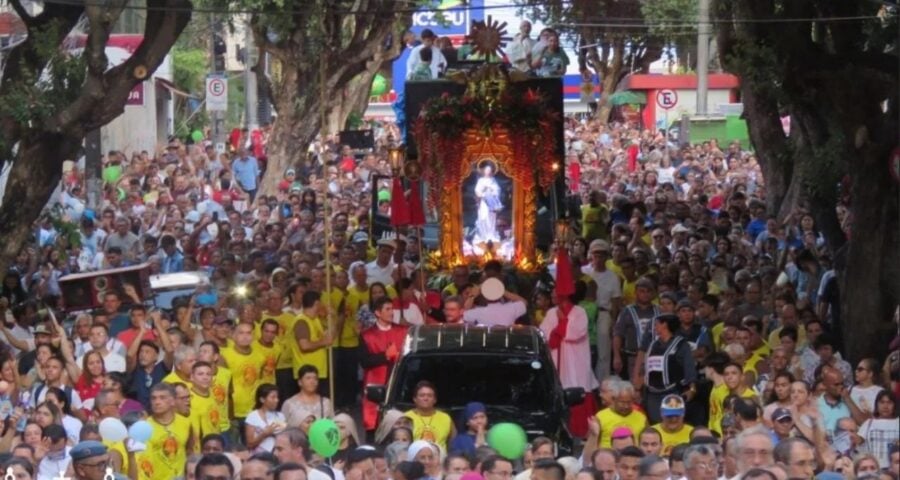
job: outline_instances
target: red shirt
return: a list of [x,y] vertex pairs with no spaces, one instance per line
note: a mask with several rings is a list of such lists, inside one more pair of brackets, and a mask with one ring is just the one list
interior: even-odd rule
[[356,168],[356,164],[355,159],[351,156],[343,157],[340,163],[340,169],[344,172],[348,173],[352,173]]
[[[134,328],[130,328],[123,331],[118,334],[117,339],[123,343],[127,349],[136,340],[139,330]],[[151,330],[147,330],[141,340],[147,340],[156,341],[156,334]]]
[[95,398],[103,386],[103,383],[94,381],[89,384],[83,374],[75,384],[74,388],[78,393],[80,398],[84,401]]
[[[387,330],[380,330],[377,324],[361,332],[361,337],[368,354],[377,358],[385,353],[390,345],[394,345],[398,351],[402,350],[407,330],[405,326],[393,325]],[[364,369],[364,375],[363,384],[385,385],[394,362],[389,360],[387,362]],[[366,430],[374,430],[377,425],[377,405],[364,398],[363,420]]]

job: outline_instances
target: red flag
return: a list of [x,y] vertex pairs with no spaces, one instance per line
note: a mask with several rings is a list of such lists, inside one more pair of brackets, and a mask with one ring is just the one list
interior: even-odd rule
[[420,180],[410,181],[410,194],[408,203],[409,217],[409,224],[418,226],[426,224],[425,223],[424,211],[422,203],[422,198],[420,186]]
[[567,249],[561,245],[557,247],[556,272],[556,279],[555,290],[558,297],[567,297],[575,293],[575,286],[571,263],[569,259]]
[[394,177],[393,182],[391,196],[391,226],[404,226],[410,224],[410,211],[405,197],[401,179],[398,177]]

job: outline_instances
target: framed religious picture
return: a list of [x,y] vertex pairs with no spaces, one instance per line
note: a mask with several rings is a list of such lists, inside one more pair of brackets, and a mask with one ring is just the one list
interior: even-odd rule
[[493,256],[507,260],[512,260],[515,253],[514,238],[512,229],[513,219],[513,179],[500,168],[496,160],[490,156],[472,162],[470,174],[463,180],[461,196],[463,205],[463,256],[482,256],[488,253]]

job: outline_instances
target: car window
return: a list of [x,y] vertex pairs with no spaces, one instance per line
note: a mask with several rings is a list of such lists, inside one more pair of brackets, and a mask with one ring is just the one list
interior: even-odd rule
[[488,405],[516,407],[525,411],[545,411],[553,406],[555,387],[555,378],[551,366],[537,360],[533,357],[504,357],[497,355],[464,354],[455,356],[439,355],[416,355],[407,357],[399,367],[391,395],[393,402],[399,404],[411,404],[414,387],[419,381],[426,380],[435,384],[438,395],[438,406],[447,409],[463,406],[470,401],[478,401]]

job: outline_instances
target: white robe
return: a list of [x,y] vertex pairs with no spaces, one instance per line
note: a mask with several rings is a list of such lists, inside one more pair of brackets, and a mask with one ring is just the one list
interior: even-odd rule
[[[566,333],[560,348],[551,350],[551,355],[558,370],[563,388],[570,388],[581,387],[588,392],[596,389],[599,385],[591,366],[591,361],[587,314],[582,307],[575,305],[570,312]],[[545,338],[549,339],[552,331],[556,328],[559,322],[558,315],[558,307],[554,307],[547,312],[540,326]],[[562,364],[560,369],[560,359]]]
[[481,176],[478,180],[475,187],[475,194],[479,199],[479,205],[477,213],[475,244],[488,241],[499,242],[500,240],[496,227],[497,213],[490,208],[485,198],[489,196],[499,197],[500,193],[500,187],[496,180],[492,177]]

